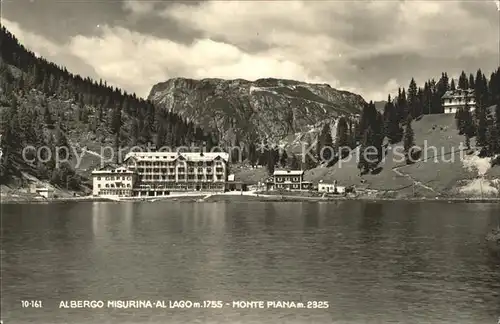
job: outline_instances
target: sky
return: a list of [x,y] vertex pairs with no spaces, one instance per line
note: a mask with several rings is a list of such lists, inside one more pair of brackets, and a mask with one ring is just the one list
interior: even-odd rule
[[439,78],[443,71],[456,78],[462,70],[475,73],[480,67],[487,76],[500,65],[500,11],[493,0],[456,1],[353,0],[309,1],[290,0],[220,1],[67,0],[0,0],[2,22],[27,48],[74,73],[106,81],[127,91],[146,97],[154,84],[176,77],[185,77],[198,79],[212,77],[232,79],[241,78],[251,80],[270,77],[291,79],[316,83],[329,83],[332,87],[359,93],[366,100],[383,100],[400,86],[407,87],[412,76],[420,86],[429,78]]

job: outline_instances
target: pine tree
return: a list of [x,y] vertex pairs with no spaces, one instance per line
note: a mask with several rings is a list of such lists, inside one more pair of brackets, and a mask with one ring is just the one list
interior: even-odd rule
[[155,146],[157,150],[160,150],[165,144],[165,140],[167,132],[166,131],[165,126],[163,122],[159,123],[155,139]]
[[412,127],[412,122],[410,118],[406,121],[404,136],[404,151],[406,155],[408,161],[411,156],[412,152],[413,151],[411,151],[415,144],[414,133]]
[[456,89],[456,87],[454,79],[452,79],[451,82],[450,86],[450,90],[455,91]]
[[408,106],[408,114],[406,115],[410,115],[414,118],[417,117],[417,109],[418,111],[417,104],[417,93],[418,91],[416,83],[414,79],[415,78],[412,78],[409,85],[408,90],[407,98]]
[[287,166],[288,162],[288,157],[287,153],[285,149],[283,149],[282,151],[281,149],[280,164],[282,168],[285,168]]
[[300,168],[300,163],[296,155],[294,154],[292,154],[291,158],[289,160],[289,165],[290,169],[295,170],[301,169]]
[[269,175],[273,175],[273,174],[275,170],[276,160],[276,156],[274,150],[275,149],[271,149],[267,151],[268,156],[267,163],[267,170]]
[[254,143],[252,141],[249,145],[249,150],[248,159],[251,166],[255,166],[258,160],[258,157],[256,147]]
[[426,114],[431,114],[432,112],[433,95],[432,90],[430,84],[430,82],[426,82],[424,86],[423,95],[423,100],[422,104],[423,108],[423,113]]
[[464,90],[468,89],[469,88],[468,81],[467,77],[464,71],[463,70],[459,78],[458,83],[458,88]]
[[138,143],[139,133],[139,125],[137,119],[133,118],[131,121],[129,137],[129,144],[131,147],[135,147]]
[[400,95],[398,97],[398,104],[400,117],[400,121],[405,121],[409,113],[408,102],[407,103],[406,92],[404,88],[401,91]]
[[369,154],[371,149],[369,148],[371,147],[370,143],[370,139],[373,138],[373,133],[371,129],[371,126],[364,131],[363,137],[359,151],[358,166],[359,171],[360,169],[360,174],[363,174],[370,171],[371,163],[370,159],[374,157],[373,156]]
[[475,89],[475,82],[474,75],[471,73],[470,72],[469,78],[468,85],[467,83],[467,88],[464,88],[464,90],[468,88],[469,89]]
[[492,156],[493,155],[500,152],[500,145],[499,141],[500,135],[498,132],[498,128],[497,128],[495,123],[491,122],[487,127],[487,150],[488,155]]
[[[317,157],[311,157],[310,154],[304,153],[305,155],[302,156],[302,164],[305,170],[308,170],[316,167],[316,163],[314,159]],[[310,139],[309,138],[306,142],[306,148],[310,148],[313,144],[312,144]]]
[[349,139],[349,132],[348,125],[347,121],[345,117],[340,117],[337,125],[336,142],[336,146],[339,152],[340,156],[340,158],[344,158],[346,153],[348,152],[347,148],[350,146]]
[[333,144],[330,127],[329,123],[325,123],[322,129],[318,139],[317,150],[317,155],[321,163],[326,162],[324,161],[329,161],[333,158],[332,154]]
[[384,108],[384,134],[388,139],[391,144],[398,143],[401,139],[402,132],[400,126],[398,117],[394,106],[392,102],[388,102]]
[[482,106],[477,106],[476,110],[475,111],[476,115],[477,133],[476,143],[478,146],[485,147],[487,146],[487,124],[486,109]]

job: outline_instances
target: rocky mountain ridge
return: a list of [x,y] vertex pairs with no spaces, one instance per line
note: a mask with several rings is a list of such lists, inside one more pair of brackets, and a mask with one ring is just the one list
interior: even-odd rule
[[365,101],[361,96],[350,92],[335,89],[326,84],[313,84],[291,80],[268,78],[251,81],[241,79],[229,80],[212,78],[197,80],[185,78],[174,78],[153,86],[148,98],[157,105],[176,113],[187,119],[215,132],[223,143],[245,142],[265,139],[271,142],[277,143],[292,134],[309,131],[313,125],[326,121],[332,121],[341,115],[354,115],[360,113]]

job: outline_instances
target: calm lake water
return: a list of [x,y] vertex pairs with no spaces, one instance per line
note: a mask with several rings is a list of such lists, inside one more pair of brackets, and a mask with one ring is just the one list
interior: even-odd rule
[[[496,324],[500,315],[500,258],[485,247],[484,236],[497,221],[500,210],[499,204],[464,204],[392,202],[282,203],[234,202],[207,203],[158,202],[154,203],[72,203],[45,205],[2,205],[3,236],[2,241],[2,317],[5,323],[222,323],[226,324],[249,323],[472,323]],[[221,309],[59,309],[60,302],[71,300],[162,300],[221,301],[229,303],[239,300],[264,301],[328,301],[329,309],[237,309],[226,305]],[[21,300],[41,300],[44,308],[21,308]]]

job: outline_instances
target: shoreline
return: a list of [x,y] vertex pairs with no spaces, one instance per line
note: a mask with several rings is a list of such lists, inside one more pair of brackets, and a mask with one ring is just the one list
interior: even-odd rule
[[0,204],[43,204],[58,203],[81,202],[168,202],[208,202],[241,201],[264,202],[328,202],[351,201],[377,202],[388,201],[430,202],[465,203],[496,203],[500,202],[500,197],[435,197],[431,198],[419,197],[397,198],[366,196],[353,196],[349,197],[343,196],[336,197],[332,196],[325,197],[317,196],[288,195],[263,193],[243,192],[243,194],[239,192],[211,193],[185,192],[187,193],[172,194],[167,196],[114,198],[89,196],[79,197],[44,198],[24,197],[8,197],[4,196],[0,198]]

